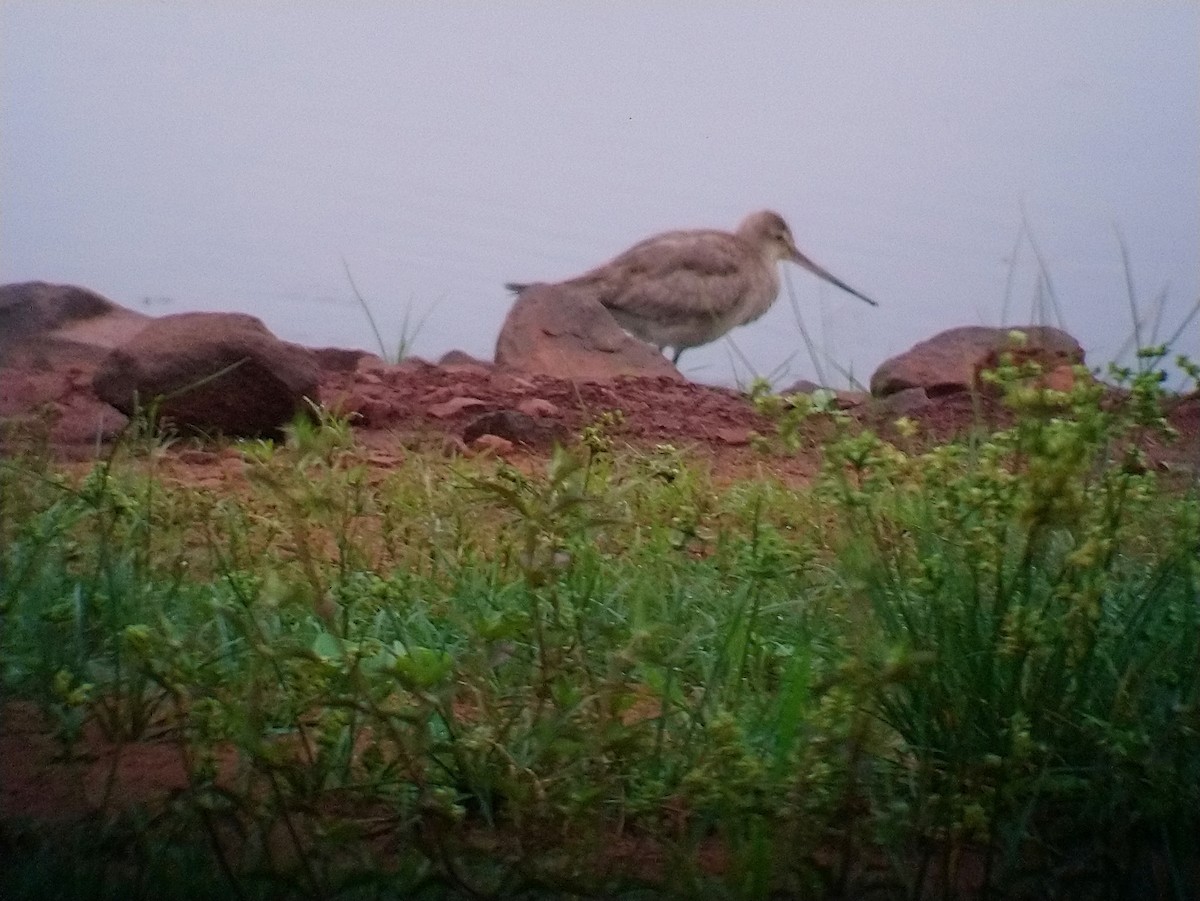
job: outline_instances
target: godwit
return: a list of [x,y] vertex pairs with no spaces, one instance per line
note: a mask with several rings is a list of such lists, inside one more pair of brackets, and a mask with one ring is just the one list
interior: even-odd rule
[[[878,305],[803,255],[796,247],[790,229],[781,216],[771,210],[752,213],[732,233],[715,230],[686,230],[665,232],[642,241],[603,265],[555,286],[589,293],[602,303],[625,330],[660,349],[674,347],[673,363],[677,363],[683,350],[712,342],[733,328],[756,320],[772,306],[780,290],[777,262],[789,260],[873,306]],[[531,285],[511,283],[506,287],[518,293]]]

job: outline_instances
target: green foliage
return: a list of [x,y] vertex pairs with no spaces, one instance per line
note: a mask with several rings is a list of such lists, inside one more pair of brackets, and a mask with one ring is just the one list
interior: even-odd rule
[[360,292],[351,274],[348,263],[343,259],[343,266],[352,294],[365,316],[382,358],[386,361],[393,364],[401,362],[411,356],[416,340],[426,321],[431,310],[427,311],[419,320],[413,322],[411,305],[405,307],[399,336],[395,343],[395,351],[390,353],[378,326],[369,303]]
[[[920,895],[934,862],[952,882],[964,848],[981,848],[986,884],[1012,885],[1020,870],[1029,879],[1030,848],[1087,847],[1096,856],[1124,854],[1145,830],[1181,835],[1194,828],[1200,793],[1200,615],[1194,539],[1200,522],[1194,488],[1180,497],[1165,493],[1141,456],[1138,442],[1148,430],[1167,437],[1156,373],[1138,373],[1121,399],[1106,398],[1104,387],[1081,378],[1070,393],[1038,388],[1036,369],[1007,365],[991,376],[1018,415],[1014,425],[974,445],[945,445],[913,456],[865,431],[831,445],[820,490],[846,513],[846,538],[841,553],[846,588],[870,608],[875,628],[865,651],[879,655],[899,647],[915,661],[899,682],[876,690],[877,714],[900,738],[880,775],[891,804],[899,799],[916,835],[936,841],[912,891]],[[1044,860],[1047,887],[1059,861]]]
[[245,485],[218,498],[161,478],[162,443],[149,436],[75,479],[37,457],[0,462],[0,606],[4,696],[38,703],[69,757],[94,725],[117,744],[154,737],[177,745],[187,785],[164,805],[131,814],[105,795],[95,816],[104,828],[57,834],[5,820],[0,840],[17,862],[0,872],[3,897],[614,897],[1113,897],[1140,866],[1178,897],[1190,892],[1200,788],[1200,579],[1195,543],[1200,517],[1194,486],[1166,485],[1138,450],[1147,437],[1168,441],[1155,372],[1115,372],[1126,390],[1117,396],[1082,378],[1070,392],[1049,392],[1026,364],[1007,363],[991,378],[1015,416],[1009,428],[922,450],[912,423],[900,424],[901,446],[855,427],[822,400],[756,400],[796,442],[817,421],[827,437],[822,477],[806,492],[759,480],[718,489],[674,447],[618,451],[602,416],[573,450],[556,449],[542,470],[410,456],[387,475],[369,468],[348,421],[320,408],[290,426],[287,441],[235,445]]
[[[803,393],[780,395],[772,393],[768,381],[757,379],[752,385],[749,393],[751,401],[758,412],[773,419],[776,427],[776,435],[783,448],[791,453],[797,451],[810,436],[805,430],[820,420],[838,427],[846,427],[851,418],[837,406],[835,392],[826,388],[821,388],[809,394]],[[760,444],[766,444],[760,438]]]

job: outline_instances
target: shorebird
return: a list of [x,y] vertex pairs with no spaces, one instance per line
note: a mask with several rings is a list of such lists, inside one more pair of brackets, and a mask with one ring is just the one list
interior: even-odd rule
[[[716,230],[683,230],[666,232],[641,241],[605,264],[554,286],[588,293],[606,307],[624,330],[661,350],[672,347],[676,365],[683,350],[713,342],[735,327],[759,319],[775,302],[780,286],[777,262],[791,261],[871,305],[877,303],[832,275],[800,252],[784,219],[773,211],[760,211],[747,216],[733,233]],[[518,294],[532,283],[510,283],[505,286]]]

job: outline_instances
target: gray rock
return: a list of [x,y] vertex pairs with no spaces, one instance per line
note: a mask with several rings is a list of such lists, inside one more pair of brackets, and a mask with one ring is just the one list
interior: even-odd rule
[[890,416],[903,416],[922,411],[932,406],[933,402],[929,397],[924,388],[906,388],[893,393],[882,400],[881,409]]
[[[1047,372],[1063,366],[1084,362],[1084,350],[1073,337],[1059,329],[1041,326],[1024,326],[1009,328],[971,326],[947,330],[884,362],[871,377],[871,394],[877,397],[884,397],[910,388],[922,388],[930,398],[974,388],[980,370],[994,364],[1005,350],[1011,350],[1022,360],[1036,359]],[[1024,344],[1014,344],[1010,338],[1013,331],[1023,332],[1027,339]]]
[[256,317],[235,313],[186,313],[154,319],[133,338],[112,352],[96,373],[93,386],[101,398],[129,415],[140,405],[144,410],[154,405],[158,414],[184,430],[222,433],[233,436],[272,436],[306,406],[305,398],[318,402],[319,365],[310,350],[278,340]]
[[485,435],[497,436],[518,445],[530,447],[544,446],[563,438],[565,431],[561,425],[555,422],[539,421],[524,413],[515,410],[505,409],[482,414],[471,421],[464,429],[462,439],[469,446],[479,437]]
[[459,349],[452,349],[441,356],[437,362],[438,366],[443,368],[458,367],[476,368],[483,371],[490,370],[494,364],[488,361],[481,360]]
[[377,361],[380,365],[385,365],[383,360],[376,355],[364,350],[326,347],[311,350],[318,365],[326,371],[346,373],[353,372],[365,363],[373,363]]
[[585,380],[602,380],[621,375],[644,376],[664,376],[682,380],[682,375],[657,349],[627,334],[617,323],[612,314],[593,298],[560,286],[536,284],[521,291],[508,315],[498,338],[495,357],[497,364],[530,373]]
[[123,307],[95,292],[81,287],[35,281],[0,286],[0,362],[13,365],[32,364],[45,369],[57,368],[70,363],[98,363],[111,349],[129,339],[150,321],[150,317]]

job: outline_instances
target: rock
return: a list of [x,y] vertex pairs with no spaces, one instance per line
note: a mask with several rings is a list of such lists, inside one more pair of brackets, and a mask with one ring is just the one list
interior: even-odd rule
[[438,366],[444,368],[452,368],[467,367],[487,371],[494,367],[491,362],[481,360],[461,350],[453,349],[444,354],[437,362]]
[[434,365],[420,357],[410,356],[394,364],[384,364],[383,370],[392,376],[401,375],[425,375],[436,369]]
[[627,334],[607,310],[596,300],[561,286],[538,284],[529,287],[519,294],[504,323],[498,338],[495,356],[497,364],[529,373],[584,380],[604,380],[620,375],[666,376],[683,381],[683,376],[657,349]]
[[151,317],[120,306],[97,293],[81,287],[40,282],[25,282],[0,286],[0,361],[7,365],[35,365],[44,369],[57,368],[65,363],[97,364],[115,347],[132,337],[151,321]]
[[369,453],[365,458],[367,463],[373,466],[391,469],[401,465],[407,456],[401,451],[394,451],[390,452],[381,450],[376,450]]
[[63,445],[77,445],[95,448],[100,444],[111,441],[118,437],[128,424],[128,417],[109,406],[86,396],[79,395],[56,404],[56,418],[49,437],[53,442]]
[[752,430],[747,428],[722,427],[715,430],[714,437],[719,442],[732,446],[744,446],[749,444],[751,440]]
[[394,405],[385,398],[373,396],[364,392],[352,392],[336,402],[336,408],[341,414],[351,416],[354,423],[376,428],[381,427],[397,415]]
[[329,347],[310,350],[319,366],[326,371],[339,372],[353,372],[363,366],[364,362],[377,362],[382,366],[386,365],[385,361],[370,352],[358,349],[345,349]]
[[538,422],[530,416],[515,410],[506,409],[487,413],[477,417],[466,426],[463,432],[463,441],[470,446],[481,435],[489,434],[503,438],[516,444],[529,447],[544,446],[563,436],[562,427],[558,424]]
[[468,449],[466,445],[458,436],[448,434],[442,436],[440,447],[442,455],[449,458],[464,456],[468,454]]
[[1004,364],[1003,356],[1007,353],[1012,363],[1018,367],[1031,359],[1040,365],[1040,371],[1032,383],[1041,388],[1062,392],[1068,392],[1076,385],[1077,377],[1074,367],[1080,360],[1071,360],[1065,357],[1053,358],[1048,356],[1038,348],[1008,348],[1004,350],[991,351],[978,365],[976,371],[976,382],[982,392],[993,395],[1000,395],[1003,390],[1002,386],[980,379],[980,374],[986,371],[994,370]]
[[536,386],[534,382],[510,372],[497,371],[491,377],[491,381],[497,390],[508,393],[517,394],[532,392],[536,390]]
[[[871,377],[871,393],[877,397],[884,397],[909,388],[923,388],[930,398],[975,388],[978,373],[989,360],[994,361],[1006,350],[1018,352],[1022,359],[1036,359],[1046,371],[1083,362],[1085,352],[1075,339],[1059,329],[1041,326],[1026,326],[1013,329],[972,326],[944,331],[883,363]],[[1021,331],[1026,337],[1025,343],[1013,343],[1013,331]]]
[[1073,363],[1072,365],[1061,365],[1047,372],[1039,381],[1042,387],[1055,391],[1068,392],[1074,388],[1079,379]]
[[452,385],[439,384],[417,397],[417,403],[430,406],[437,405],[459,396],[458,386]]
[[538,397],[523,399],[517,406],[518,411],[533,418],[554,417],[560,414],[559,408],[548,400]]
[[382,383],[390,367],[383,359],[372,355],[366,355],[360,359],[356,365],[355,375],[358,381],[370,381],[377,384]]
[[881,403],[881,409],[888,415],[899,417],[915,413],[930,407],[933,403],[924,388],[917,388],[903,389],[887,396]]
[[487,406],[487,402],[479,398],[462,396],[458,396],[432,406],[428,408],[427,413],[431,416],[438,419],[444,419],[452,417],[462,412],[475,411]]
[[779,395],[784,396],[796,394],[806,394],[811,395],[817,391],[826,390],[824,387],[808,379],[800,379],[788,387],[777,392]]
[[469,443],[470,449],[477,453],[490,453],[502,458],[512,455],[515,449],[514,443],[508,439],[489,433],[485,433],[478,436]]
[[157,413],[182,429],[204,432],[216,431],[233,436],[272,436],[299,411],[306,409],[305,398],[317,403],[319,368],[313,354],[307,349],[278,340],[256,317],[235,313],[186,313],[154,319],[144,329],[109,355],[95,375],[94,386],[98,396],[129,415],[138,406],[147,408],[157,401]]
[[865,391],[845,390],[838,390],[834,391],[834,402],[838,409],[845,410],[850,410],[863,405],[870,399],[869,393]]
[[70,367],[65,370],[39,370],[6,368],[0,372],[0,419],[5,425],[0,430],[0,444],[6,438],[22,434],[31,438],[39,436],[57,445],[80,445],[94,450],[98,442],[109,441],[121,432],[128,422],[127,418],[109,405],[96,399],[90,388],[90,372],[87,376],[86,388],[80,390],[77,381],[82,371],[77,367]]

